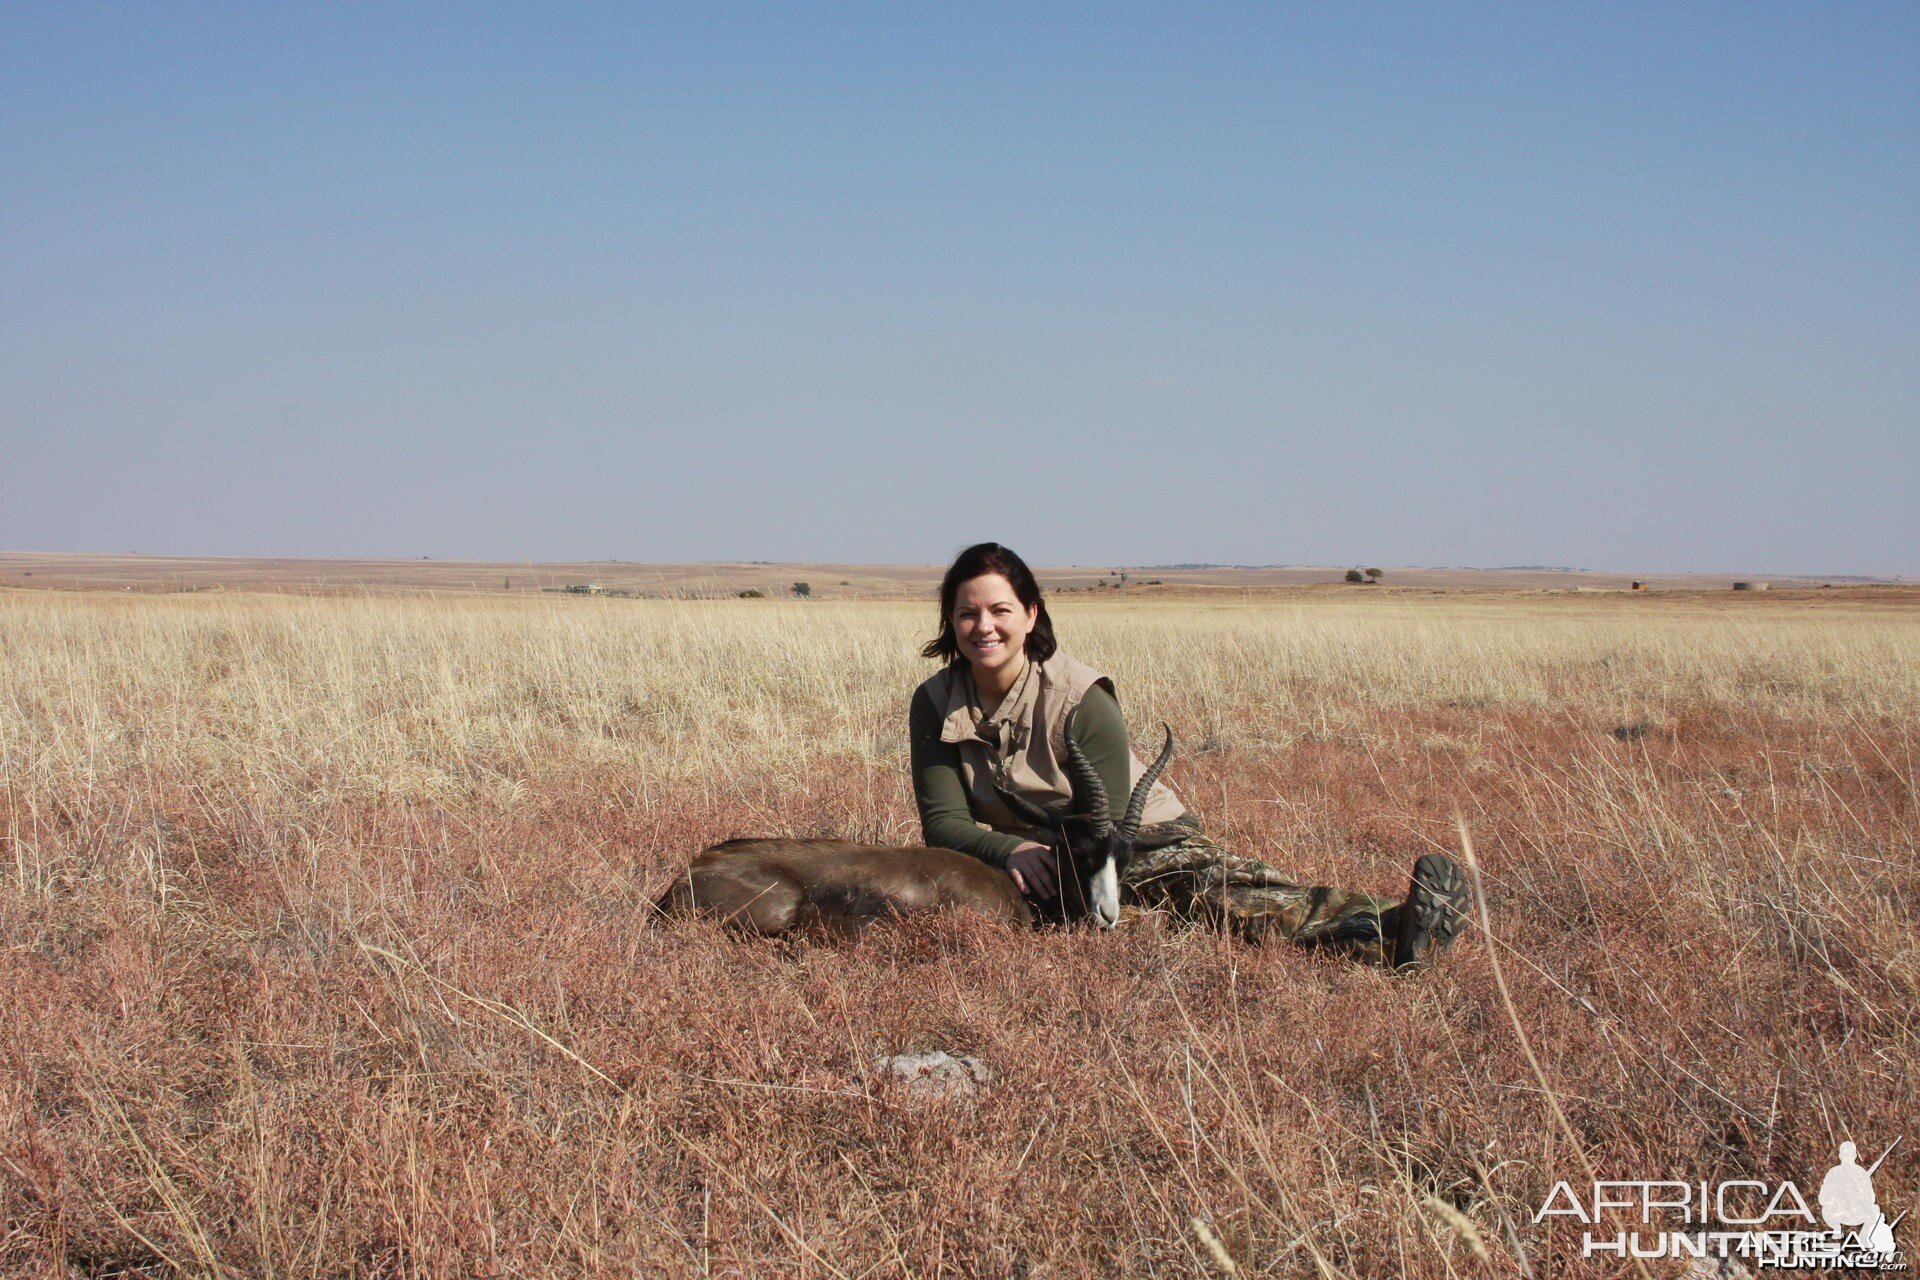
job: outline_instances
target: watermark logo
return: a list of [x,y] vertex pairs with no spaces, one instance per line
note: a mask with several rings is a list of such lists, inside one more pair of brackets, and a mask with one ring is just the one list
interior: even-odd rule
[[1817,1194],[1818,1216],[1794,1181],[1735,1180],[1716,1184],[1665,1180],[1595,1181],[1584,1200],[1567,1180],[1556,1182],[1532,1220],[1537,1224],[1551,1218],[1572,1218],[1585,1226],[1581,1256],[1628,1258],[1743,1258],[1759,1269],[1908,1271],[1894,1234],[1906,1212],[1890,1220],[1879,1203],[1871,1177],[1901,1140],[1897,1139],[1869,1166],[1861,1167],[1854,1142],[1840,1144],[1837,1163],[1825,1174]]
[[1891,1151],[1891,1146],[1869,1169],[1858,1165],[1856,1144],[1846,1140],[1839,1148],[1840,1162],[1827,1173],[1822,1183],[1819,1199],[1823,1221],[1837,1234],[1850,1235],[1867,1251],[1889,1260],[1897,1254],[1893,1226],[1879,1206],[1872,1182],[1872,1174]]

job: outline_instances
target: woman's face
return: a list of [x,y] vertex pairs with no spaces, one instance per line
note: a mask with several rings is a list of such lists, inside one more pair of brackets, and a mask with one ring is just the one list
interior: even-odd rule
[[1037,618],[1037,606],[1022,606],[1009,581],[1002,575],[989,573],[964,582],[957,589],[951,622],[960,651],[977,673],[992,673],[1018,666],[1023,659],[1025,641]]

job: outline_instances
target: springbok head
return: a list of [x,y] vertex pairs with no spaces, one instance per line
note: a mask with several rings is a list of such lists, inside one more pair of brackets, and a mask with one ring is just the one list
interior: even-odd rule
[[1150,790],[1170,760],[1174,748],[1171,728],[1163,724],[1166,735],[1163,749],[1132,790],[1124,814],[1117,823],[1111,818],[1107,794],[1098,774],[1073,740],[1072,729],[1078,707],[1068,715],[1064,729],[1067,753],[1065,764],[1073,796],[1069,805],[1053,810],[999,786],[995,788],[1003,803],[1026,823],[1053,831],[1055,849],[1070,852],[1072,875],[1067,875],[1067,859],[1062,859],[1060,891],[1062,907],[1070,914],[1088,914],[1103,928],[1112,928],[1119,920],[1119,882],[1132,856]]

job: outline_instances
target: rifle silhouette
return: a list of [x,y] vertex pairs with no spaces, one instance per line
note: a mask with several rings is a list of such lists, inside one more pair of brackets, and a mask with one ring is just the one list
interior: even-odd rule
[[1898,1135],[1895,1140],[1866,1171],[1869,1178],[1874,1173],[1899,1144],[1903,1139],[1905,1135]]

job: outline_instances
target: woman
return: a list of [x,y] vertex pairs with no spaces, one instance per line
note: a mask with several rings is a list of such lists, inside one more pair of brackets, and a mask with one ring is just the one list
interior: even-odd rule
[[[915,690],[910,715],[912,771],[925,844],[959,850],[1007,871],[1023,893],[1043,904],[1060,894],[1061,861],[1044,830],[1028,826],[996,793],[997,786],[1054,810],[1070,804],[1074,795],[1065,765],[1070,712],[1072,741],[1097,773],[1108,796],[1128,796],[1146,769],[1132,753],[1111,679],[1060,651],[1038,584],[1020,556],[996,543],[981,543],[961,552],[941,583],[941,630],[922,652],[947,664]],[[1304,945],[1331,946],[1398,967],[1422,964],[1449,945],[1469,904],[1464,876],[1452,860],[1434,853],[1420,859],[1405,903],[1327,888],[1295,885],[1262,861],[1230,854],[1208,839],[1168,786],[1156,781],[1148,792],[1139,841],[1121,882],[1122,900],[1224,925],[1250,942],[1276,936]]]

